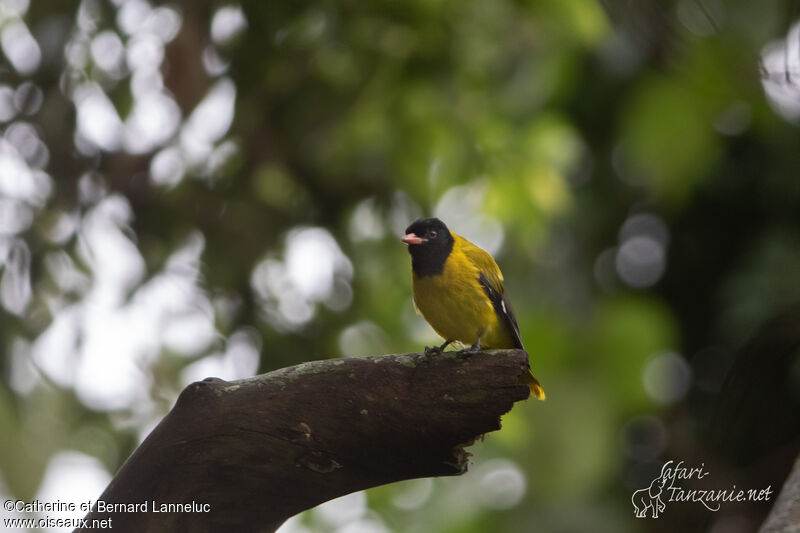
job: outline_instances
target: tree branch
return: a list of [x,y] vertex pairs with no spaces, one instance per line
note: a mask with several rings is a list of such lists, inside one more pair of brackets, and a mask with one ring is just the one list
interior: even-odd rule
[[[463,448],[483,434],[500,428],[499,416],[510,410],[514,402],[528,397],[528,386],[518,384],[518,378],[527,367],[527,354],[521,350],[499,350],[466,355],[450,352],[439,355],[405,354],[315,361],[232,382],[211,378],[191,384],[180,395],[176,405],[128,459],[100,497],[100,501],[124,504],[147,504],[147,513],[120,509],[103,513],[98,506],[87,517],[88,521],[111,518],[114,531],[225,531],[257,532],[274,531],[289,517],[333,498],[370,487],[412,478],[464,474],[469,455]],[[197,507],[208,503],[208,512],[155,513],[161,504],[194,502]]]
[[800,531],[800,455],[796,460],[793,468],[783,486],[767,518],[760,528],[759,533],[790,533]]

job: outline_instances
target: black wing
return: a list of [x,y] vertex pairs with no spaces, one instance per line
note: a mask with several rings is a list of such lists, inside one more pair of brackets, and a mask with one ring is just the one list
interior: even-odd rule
[[499,320],[504,323],[510,334],[515,348],[524,349],[521,339],[519,328],[512,308],[506,296],[498,292],[484,275],[480,273],[479,278],[479,282],[493,305],[496,314]]

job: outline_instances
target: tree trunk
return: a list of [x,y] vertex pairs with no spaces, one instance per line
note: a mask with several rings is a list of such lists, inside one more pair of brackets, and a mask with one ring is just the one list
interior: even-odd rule
[[[521,350],[499,350],[466,355],[451,351],[439,355],[407,354],[315,361],[232,382],[211,378],[187,386],[171,411],[127,460],[100,498],[103,502],[138,506],[103,511],[98,505],[86,517],[88,521],[110,519],[114,531],[194,531],[272,532],[289,517],[336,497],[375,486],[413,478],[462,474],[466,471],[469,454],[462,449],[483,434],[500,428],[500,416],[510,410],[514,402],[528,398],[528,387],[517,380],[527,367],[527,353]],[[159,512],[164,504],[189,504],[185,512]]]
[[767,518],[761,527],[758,533],[797,533],[800,529],[800,455],[795,462],[794,466],[770,512]]

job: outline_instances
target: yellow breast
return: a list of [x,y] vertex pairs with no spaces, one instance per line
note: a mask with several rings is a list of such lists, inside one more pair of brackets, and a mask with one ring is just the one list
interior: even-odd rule
[[500,327],[492,304],[478,280],[480,273],[478,269],[456,245],[445,263],[442,274],[421,277],[413,274],[413,294],[415,303],[420,313],[439,335],[446,340],[459,341],[468,345],[474,344],[480,335],[482,347],[511,347],[510,337]]

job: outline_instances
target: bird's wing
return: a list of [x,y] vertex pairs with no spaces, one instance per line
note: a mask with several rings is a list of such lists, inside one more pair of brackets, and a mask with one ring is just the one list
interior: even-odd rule
[[487,252],[460,236],[454,235],[457,241],[459,247],[470,261],[486,279],[492,290],[501,296],[504,294],[503,277],[499,268],[492,256]]
[[516,348],[523,349],[519,327],[512,308],[508,299],[504,294],[503,277],[497,264],[490,254],[462,237],[455,235],[460,247],[469,260],[476,266],[479,272],[479,281],[494,308],[499,320],[505,324]]

